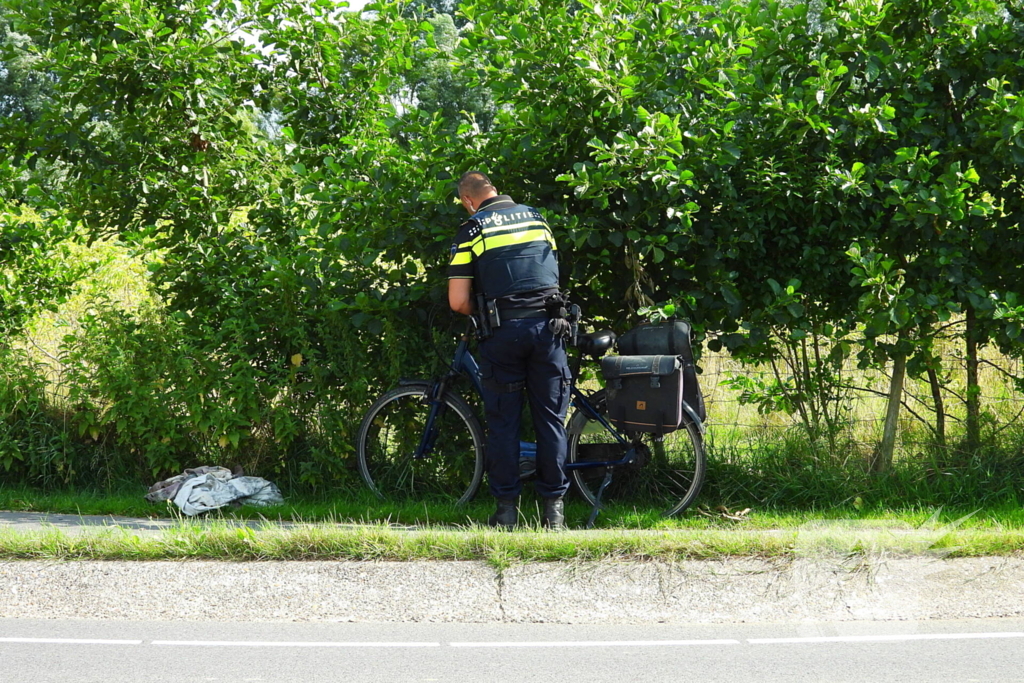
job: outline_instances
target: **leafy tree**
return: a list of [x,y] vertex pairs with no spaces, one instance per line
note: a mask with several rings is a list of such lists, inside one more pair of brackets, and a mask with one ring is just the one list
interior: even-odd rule
[[40,160],[58,160],[73,168],[59,203],[93,231],[141,231],[162,223],[175,240],[187,233],[200,233],[227,216],[233,208],[251,200],[260,182],[251,136],[241,123],[258,97],[258,86],[264,76],[256,67],[255,53],[240,36],[252,24],[247,4],[200,0],[190,3],[91,2],[69,3],[55,1],[21,5],[11,18],[13,28],[32,39],[39,65],[54,78],[54,89],[69,106],[69,112],[48,110],[35,125],[5,121],[6,133],[21,137],[20,159],[31,167]]
[[468,65],[460,65],[458,69],[452,67],[452,57],[461,36],[450,14],[435,14],[419,25],[423,33],[422,44],[416,47],[413,68],[404,75],[405,86],[402,90],[400,103],[404,108],[441,116],[453,133],[464,116],[469,116],[483,133],[487,134],[494,116],[494,107],[487,89],[474,85],[471,81],[471,70]]
[[[1013,118],[1001,118],[1002,137],[983,133],[993,95],[1010,111],[991,79],[1011,90],[1017,79],[1020,32],[992,1],[936,5],[896,1],[852,6],[720,2],[712,11],[683,3],[584,3],[580,11],[530,12],[518,23],[500,2],[462,8],[475,23],[466,50],[491,55],[484,80],[502,105],[493,140],[478,153],[498,168],[556,168],[574,193],[568,196],[540,170],[522,183],[568,216],[573,280],[609,302],[676,299],[699,324],[722,332],[719,341],[741,356],[762,360],[776,353],[768,343],[778,325],[787,344],[826,330],[841,336],[865,326],[865,364],[910,363],[914,373],[934,367],[933,330],[952,312],[1004,299],[1020,263],[1012,230],[1019,213],[1011,208],[1002,223],[989,221],[993,206],[1017,206],[1016,168],[998,159],[987,182],[978,159],[1010,158]],[[868,280],[851,280],[846,251],[859,243],[899,265],[903,295],[882,306],[861,302]],[[778,293],[765,284],[799,279],[801,298],[781,307]],[[985,246],[999,240],[1013,246],[997,255]],[[891,396],[901,396],[898,370]]]
[[36,121],[50,104],[50,83],[45,72],[38,69],[39,59],[31,48],[28,37],[12,31],[5,12],[0,11],[0,83],[0,118],[17,117],[29,123]]
[[0,201],[0,351],[10,349],[13,341],[32,317],[41,310],[53,309],[69,294],[75,282],[85,271],[85,267],[73,265],[68,257],[68,240],[74,237],[72,226],[60,216],[44,220],[29,209],[8,206]]
[[[950,313],[963,311],[967,322],[968,376],[968,445],[973,449],[978,443],[977,345],[1005,328],[1010,319],[996,317],[1001,302],[1018,291],[1021,242],[1014,237],[1020,214],[1020,193],[1016,190],[1018,165],[1007,148],[1013,139],[1013,122],[1003,117],[998,133],[991,130],[992,103],[1002,101],[1002,87],[1020,83],[1022,62],[1019,57],[1021,26],[1007,19],[1002,2],[923,3],[892,2],[839,29],[845,38],[855,38],[844,52],[859,55],[850,70],[849,109],[853,112],[872,112],[872,102],[882,103],[876,134],[867,129],[845,134],[837,141],[848,169],[848,188],[871,221],[860,240],[901,279],[900,292],[864,309],[867,341],[864,353],[892,357],[894,364],[893,401],[902,393],[897,385],[904,362],[913,374],[942,367],[931,346],[938,325],[949,320]],[[892,456],[883,449],[881,468]],[[873,26],[871,33],[859,30],[866,22]],[[884,277],[879,271],[869,277]]]

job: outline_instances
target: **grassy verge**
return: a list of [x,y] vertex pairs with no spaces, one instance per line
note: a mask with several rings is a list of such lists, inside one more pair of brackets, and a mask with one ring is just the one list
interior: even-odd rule
[[229,561],[318,560],[395,561],[430,560],[462,561],[483,560],[499,566],[516,562],[538,561],[708,558],[745,555],[774,556],[786,553],[792,542],[783,536],[757,532],[737,534],[716,532],[641,534],[634,532],[583,532],[549,533],[531,529],[513,532],[499,532],[477,527],[455,530],[404,531],[374,526],[343,528],[315,525],[286,528],[271,525],[255,528],[216,523],[209,525],[184,525],[153,536],[137,536],[123,530],[107,530],[77,535],[55,530],[27,533],[0,530],[0,559],[172,560],[224,560]]
[[360,561],[485,561],[499,567],[525,562],[576,561],[671,561],[746,557],[786,559],[832,557],[897,557],[920,556],[932,558],[1012,555],[1024,552],[1024,531],[945,530],[918,530],[869,525],[852,528],[844,525],[772,531],[726,530],[643,532],[629,531],[575,531],[552,533],[529,529],[513,532],[497,532],[472,526],[463,530],[402,531],[386,527],[335,527],[323,525],[240,527],[222,522],[210,524],[184,524],[157,534],[140,536],[121,529],[107,529],[81,534],[52,529],[39,532],[22,532],[0,529],[0,560],[213,560],[230,561],[337,560]]

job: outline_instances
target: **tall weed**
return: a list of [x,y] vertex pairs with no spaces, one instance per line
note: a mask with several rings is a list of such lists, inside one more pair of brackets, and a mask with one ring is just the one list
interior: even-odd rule
[[1020,427],[989,436],[982,448],[965,457],[965,451],[955,445],[942,448],[910,429],[904,436],[899,455],[890,471],[882,474],[870,473],[868,466],[871,445],[856,440],[851,430],[844,433],[842,442],[833,450],[824,438],[812,443],[802,428],[767,427],[745,442],[716,443],[713,437],[708,442],[709,474],[701,499],[719,502],[730,507],[749,506],[784,509],[867,508],[944,507],[968,508],[972,506],[1017,505],[1024,501],[1024,430]]
[[88,450],[70,436],[67,423],[68,415],[50,404],[45,367],[34,361],[23,350],[0,347],[0,466],[0,471],[8,481],[21,481],[46,486],[61,486],[76,480],[80,474],[96,466]]
[[[312,490],[352,486],[355,482],[354,439],[363,411],[376,396],[402,375],[413,374],[424,361],[422,349],[413,349],[409,321],[385,318],[373,344],[366,343],[360,330],[341,324],[324,334],[332,341],[326,348],[284,357],[277,363],[261,362],[244,343],[245,331],[231,329],[245,323],[237,320],[226,320],[217,346],[159,310],[147,315],[132,314],[98,301],[80,322],[80,330],[64,339],[62,383],[70,413],[71,437],[102,447],[111,467],[137,480],[150,481],[201,464],[236,465],[284,485]],[[396,352],[417,362],[386,364],[376,362]]]

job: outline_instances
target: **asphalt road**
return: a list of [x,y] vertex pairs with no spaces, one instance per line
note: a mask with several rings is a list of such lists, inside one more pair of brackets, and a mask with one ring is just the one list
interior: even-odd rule
[[667,681],[735,682],[742,681],[1024,681],[1024,620],[997,619],[903,623],[899,622],[609,626],[532,624],[471,625],[459,624],[202,624],[175,622],[115,622],[87,620],[0,620],[0,681],[14,682],[107,683],[202,681],[313,683],[324,681]]

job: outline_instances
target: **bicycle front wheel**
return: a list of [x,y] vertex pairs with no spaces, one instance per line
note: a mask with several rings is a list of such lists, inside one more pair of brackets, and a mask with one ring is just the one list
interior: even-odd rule
[[[640,505],[652,506],[665,516],[677,515],[687,509],[699,494],[706,473],[706,462],[702,436],[697,426],[686,417],[678,430],[666,435],[632,432],[622,432],[629,445],[620,444],[599,421],[590,419],[583,410],[575,408],[567,425],[568,445],[567,462],[611,462],[623,459],[630,445],[636,447],[637,458],[632,462],[614,468],[612,482],[602,495],[602,499],[628,500]],[[582,496],[593,506],[606,471],[604,466],[569,469],[571,481]],[[590,404],[603,417],[606,413],[606,401],[603,389],[589,398]]]
[[455,500],[459,505],[471,499],[479,487],[483,471],[484,434],[478,419],[460,396],[446,392],[433,421],[431,433],[427,435],[427,423],[432,407],[429,384],[413,384],[394,389],[377,400],[365,415],[357,435],[357,454],[359,470],[365,482],[380,498],[390,500]]

